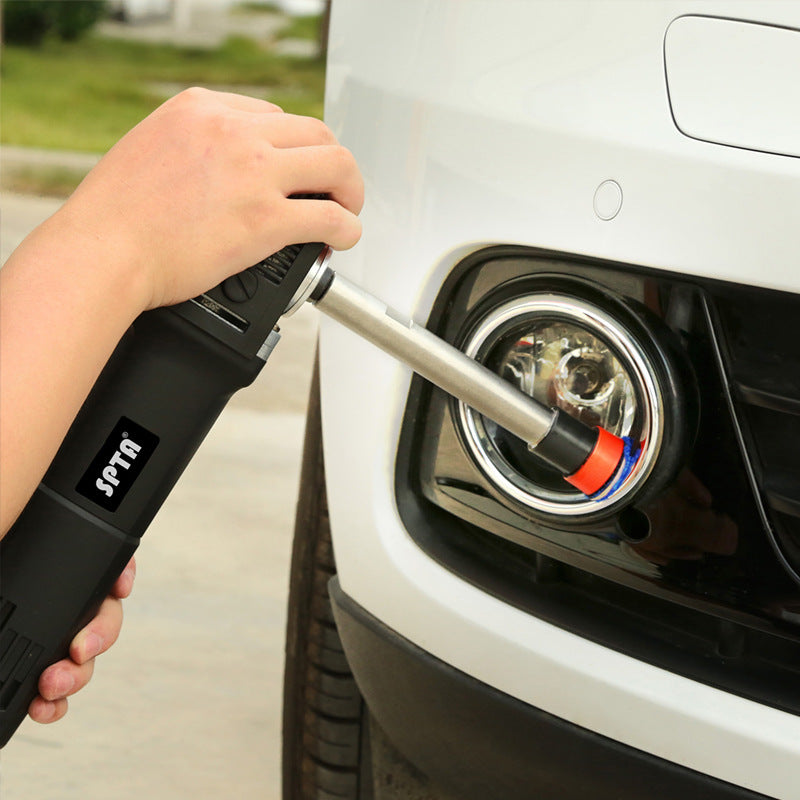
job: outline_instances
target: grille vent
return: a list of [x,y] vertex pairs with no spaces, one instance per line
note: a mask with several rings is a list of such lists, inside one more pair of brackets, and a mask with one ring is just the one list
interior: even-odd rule
[[278,252],[266,258],[252,267],[274,285],[279,286],[286,276],[291,268],[303,245],[291,245],[284,248]]
[[717,294],[716,301],[720,329],[724,337],[732,393],[767,517],[783,555],[800,581],[800,299],[775,292],[729,287]]

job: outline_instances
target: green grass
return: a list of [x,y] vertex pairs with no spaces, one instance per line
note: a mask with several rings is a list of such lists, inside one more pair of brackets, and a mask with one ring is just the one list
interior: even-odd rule
[[281,29],[278,34],[278,39],[301,39],[314,41],[318,40],[322,18],[318,15],[291,17],[286,26]]
[[261,13],[277,15],[284,15],[283,11],[278,3],[264,2],[241,2],[231,7],[231,12],[235,14],[240,14]]
[[215,51],[90,37],[77,42],[48,41],[39,49],[4,46],[0,73],[2,79],[0,143],[102,153],[165,99],[156,86],[165,82],[179,86],[199,85],[235,91],[237,86],[264,87],[257,94],[281,105],[288,112],[322,117],[325,67],[321,60],[278,55],[245,38],[231,38]]

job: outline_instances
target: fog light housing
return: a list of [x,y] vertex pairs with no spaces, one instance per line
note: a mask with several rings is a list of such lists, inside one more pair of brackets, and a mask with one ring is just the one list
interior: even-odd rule
[[588,424],[600,426],[614,434],[641,443],[641,456],[627,477],[616,486],[613,480],[591,499],[568,484],[559,473],[530,451],[524,442],[460,402],[457,416],[466,447],[480,468],[499,491],[539,514],[578,517],[608,512],[638,491],[652,470],[664,438],[663,398],[657,376],[658,371],[641,342],[641,332],[634,332],[603,307],[580,297],[551,292],[531,293],[506,302],[490,311],[474,328],[463,348],[468,354],[546,405],[560,408]]

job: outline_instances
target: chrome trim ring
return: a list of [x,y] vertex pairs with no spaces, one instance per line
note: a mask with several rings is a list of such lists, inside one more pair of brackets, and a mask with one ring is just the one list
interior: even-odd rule
[[575,517],[598,514],[615,506],[643,484],[652,471],[664,437],[664,412],[662,395],[659,389],[651,360],[636,338],[602,308],[577,297],[547,292],[531,294],[509,301],[495,309],[479,324],[463,348],[467,355],[481,362],[508,332],[526,322],[543,317],[558,319],[581,326],[606,343],[628,373],[637,399],[637,416],[640,415],[642,452],[635,466],[617,489],[609,495],[591,499],[578,492],[556,492],[533,482],[508,463],[495,446],[482,415],[458,401],[458,420],[464,439],[471,455],[487,478],[504,494],[538,512],[549,515]]
[[295,313],[300,306],[310,297],[324,273],[332,254],[332,249],[326,245],[314,262],[285,309],[282,316],[289,316]]

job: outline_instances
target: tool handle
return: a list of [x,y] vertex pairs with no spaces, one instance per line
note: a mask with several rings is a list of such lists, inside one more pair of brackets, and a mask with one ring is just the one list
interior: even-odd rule
[[71,640],[94,616],[139,544],[139,538],[124,535],[78,513],[57,495],[41,485],[3,542],[2,603],[0,610],[0,682],[0,747],[5,745],[27,713],[28,706],[38,692],[38,680],[44,668],[67,656]]
[[129,330],[98,379],[37,490],[0,545],[0,747],[6,743],[26,714],[29,704],[36,695],[39,677],[47,666],[67,656],[71,639],[95,614],[138,545],[145,530],[234,390],[252,381],[263,363],[257,358],[243,360],[225,346],[208,340],[203,332],[177,314],[162,309],[142,315]]

